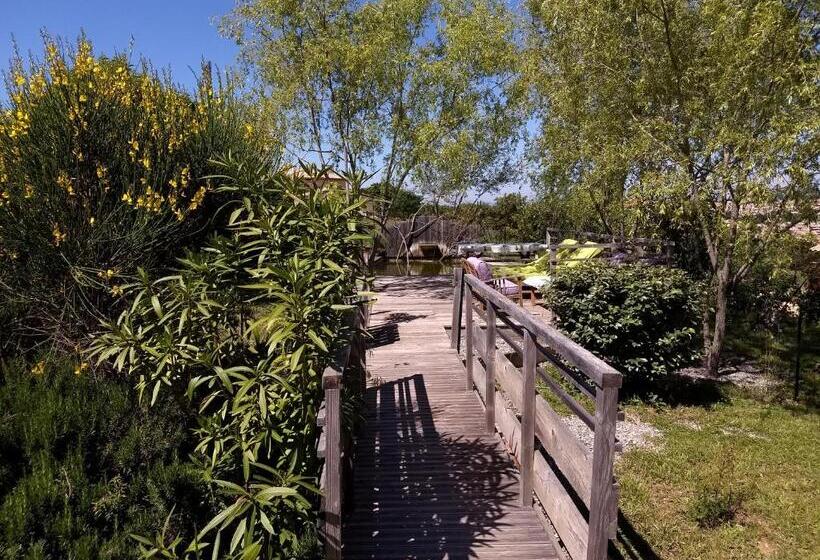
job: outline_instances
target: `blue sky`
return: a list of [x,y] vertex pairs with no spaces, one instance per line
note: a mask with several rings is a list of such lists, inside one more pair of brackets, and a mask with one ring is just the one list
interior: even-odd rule
[[126,51],[133,38],[135,60],[144,54],[158,68],[170,68],[175,81],[189,87],[197,82],[191,69],[198,73],[203,56],[222,68],[235,62],[238,49],[233,42],[219,35],[214,19],[229,12],[235,3],[231,0],[0,0],[0,67],[5,71],[13,51],[13,37],[23,55],[32,50],[39,58],[42,52],[41,30],[73,40],[83,29],[98,52],[110,53]]

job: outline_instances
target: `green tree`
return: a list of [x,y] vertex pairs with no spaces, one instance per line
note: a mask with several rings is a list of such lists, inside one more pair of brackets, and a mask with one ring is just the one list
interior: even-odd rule
[[543,128],[537,147],[548,179],[590,192],[604,221],[615,215],[621,222],[652,223],[667,221],[688,224],[699,237],[707,259],[711,305],[703,313],[705,363],[712,375],[716,373],[725,338],[728,293],[746,276],[753,264],[790,225],[812,213],[810,201],[818,196],[818,49],[817,9],[813,3],[776,0],[701,0],[633,0],[617,3],[560,0],[528,4],[533,23],[529,37],[532,87],[549,103],[541,117]]
[[375,222],[383,229],[397,199],[409,185],[435,200],[449,196],[462,201],[464,191],[490,189],[503,176],[517,128],[522,92],[515,77],[519,51],[515,35],[515,20],[503,1],[495,0],[375,0],[369,3],[344,0],[293,2],[251,0],[242,3],[223,21],[223,32],[236,39],[263,87],[268,114],[295,139],[290,149],[301,157],[312,155],[325,164],[344,168],[350,174],[378,175],[386,202],[376,206]]

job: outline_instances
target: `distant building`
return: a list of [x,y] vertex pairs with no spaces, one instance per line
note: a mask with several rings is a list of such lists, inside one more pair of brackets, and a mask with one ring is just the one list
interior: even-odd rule
[[284,170],[285,175],[303,180],[308,185],[316,188],[333,187],[341,188],[346,190],[350,188],[350,182],[340,174],[330,169],[325,170],[318,176],[313,176],[307,172],[302,167],[290,166]]

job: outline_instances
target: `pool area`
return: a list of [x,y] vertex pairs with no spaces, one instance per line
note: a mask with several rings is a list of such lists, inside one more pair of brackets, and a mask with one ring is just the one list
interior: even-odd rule
[[[459,265],[460,259],[429,260],[427,259],[413,259],[408,262],[402,260],[389,259],[385,260],[381,260],[373,264],[372,270],[372,274],[378,277],[387,276],[417,276],[421,277],[428,276],[452,275],[452,271],[453,267]],[[492,265],[501,264],[517,264],[526,262],[520,259],[510,260],[505,260],[501,261],[493,260],[489,261]]]

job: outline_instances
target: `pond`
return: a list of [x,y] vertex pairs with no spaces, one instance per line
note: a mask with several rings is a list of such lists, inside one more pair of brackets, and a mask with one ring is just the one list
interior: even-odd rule
[[[388,259],[379,261],[373,264],[372,274],[378,277],[383,276],[427,276],[452,275],[452,270],[454,266],[458,265],[461,259],[430,260],[422,259],[414,259],[409,261],[409,264],[403,260]],[[505,264],[519,264],[525,262],[520,259],[503,259],[505,260],[489,261],[492,265]]]

